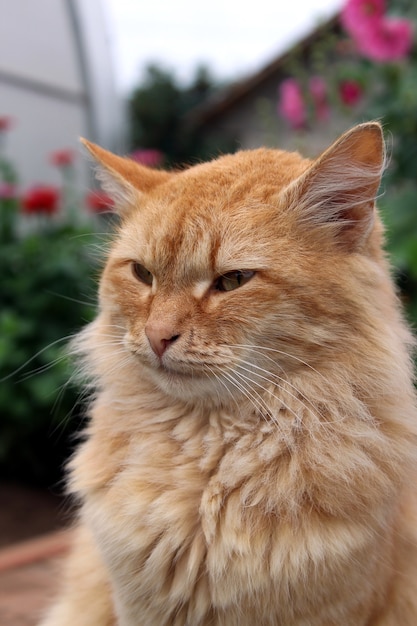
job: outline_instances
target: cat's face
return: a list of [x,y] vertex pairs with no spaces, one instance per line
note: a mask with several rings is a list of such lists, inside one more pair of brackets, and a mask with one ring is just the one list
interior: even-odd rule
[[[382,158],[380,128],[374,124],[352,131],[353,135],[333,146],[317,163],[302,159],[298,154],[264,150],[239,153],[175,174],[152,172],[103,153],[95,154],[112,178],[125,209],[121,227],[113,245],[101,284],[101,305],[122,342],[124,350],[134,357],[133,363],[167,393],[180,398],[210,397],[219,402],[250,393],[255,404],[260,389],[302,367],[314,367],[347,332],[352,298],[340,278],[354,267],[358,254],[375,258],[373,202],[378,185]],[[336,162],[345,160],[345,170],[335,175]]]

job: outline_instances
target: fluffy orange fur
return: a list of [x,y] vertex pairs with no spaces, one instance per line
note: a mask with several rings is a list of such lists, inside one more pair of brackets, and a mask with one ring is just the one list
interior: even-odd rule
[[104,187],[115,196],[121,219],[101,280],[99,317],[82,332],[75,346],[94,391],[85,439],[70,464],[70,490],[81,502],[76,540],[67,567],[61,595],[45,619],[43,626],[413,626],[417,625],[416,416],[411,357],[412,338],[404,322],[382,247],[382,227],[374,205],[385,160],[382,133],[378,123],[367,123],[350,130],[316,160],[303,159],[299,154],[267,149],[245,151],[174,173],[153,171],[85,142],[100,167]]

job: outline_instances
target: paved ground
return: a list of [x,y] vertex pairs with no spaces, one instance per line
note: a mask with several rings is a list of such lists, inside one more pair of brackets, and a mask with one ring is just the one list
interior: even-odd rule
[[5,626],[36,626],[43,612],[51,601],[57,588],[61,563],[69,546],[70,538],[70,531],[58,531],[35,539],[11,545],[0,550],[0,625]]
[[60,530],[69,525],[71,518],[68,502],[50,490],[33,489],[25,486],[2,483],[0,490],[0,626],[34,626],[38,623],[40,615],[53,597],[59,581],[60,564],[68,547],[70,533]]

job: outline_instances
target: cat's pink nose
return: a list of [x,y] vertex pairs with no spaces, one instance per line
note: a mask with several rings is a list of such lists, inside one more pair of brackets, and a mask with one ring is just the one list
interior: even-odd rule
[[145,333],[152,349],[158,357],[162,357],[167,348],[178,339],[180,335],[173,333],[172,328],[162,323],[160,324],[154,323],[156,324],[147,324],[145,327]]

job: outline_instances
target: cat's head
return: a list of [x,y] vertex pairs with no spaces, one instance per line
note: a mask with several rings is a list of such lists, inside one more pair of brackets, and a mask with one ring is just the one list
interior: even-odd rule
[[255,402],[260,389],[273,383],[273,376],[283,378],[303,368],[315,368],[334,351],[346,349],[348,338],[361,333],[362,311],[366,298],[375,298],[365,285],[378,282],[383,262],[380,248],[381,228],[374,207],[384,160],[384,147],[381,129],[378,123],[367,123],[348,131],[315,161],[304,159],[297,153],[263,149],[244,151],[173,173],[150,169],[84,142],[98,164],[104,188],[114,199],[121,221],[105,267],[100,288],[101,318],[124,345],[115,349],[122,361],[129,354],[131,368],[148,377],[171,396],[190,398],[204,395],[223,400],[246,393],[251,380]]

